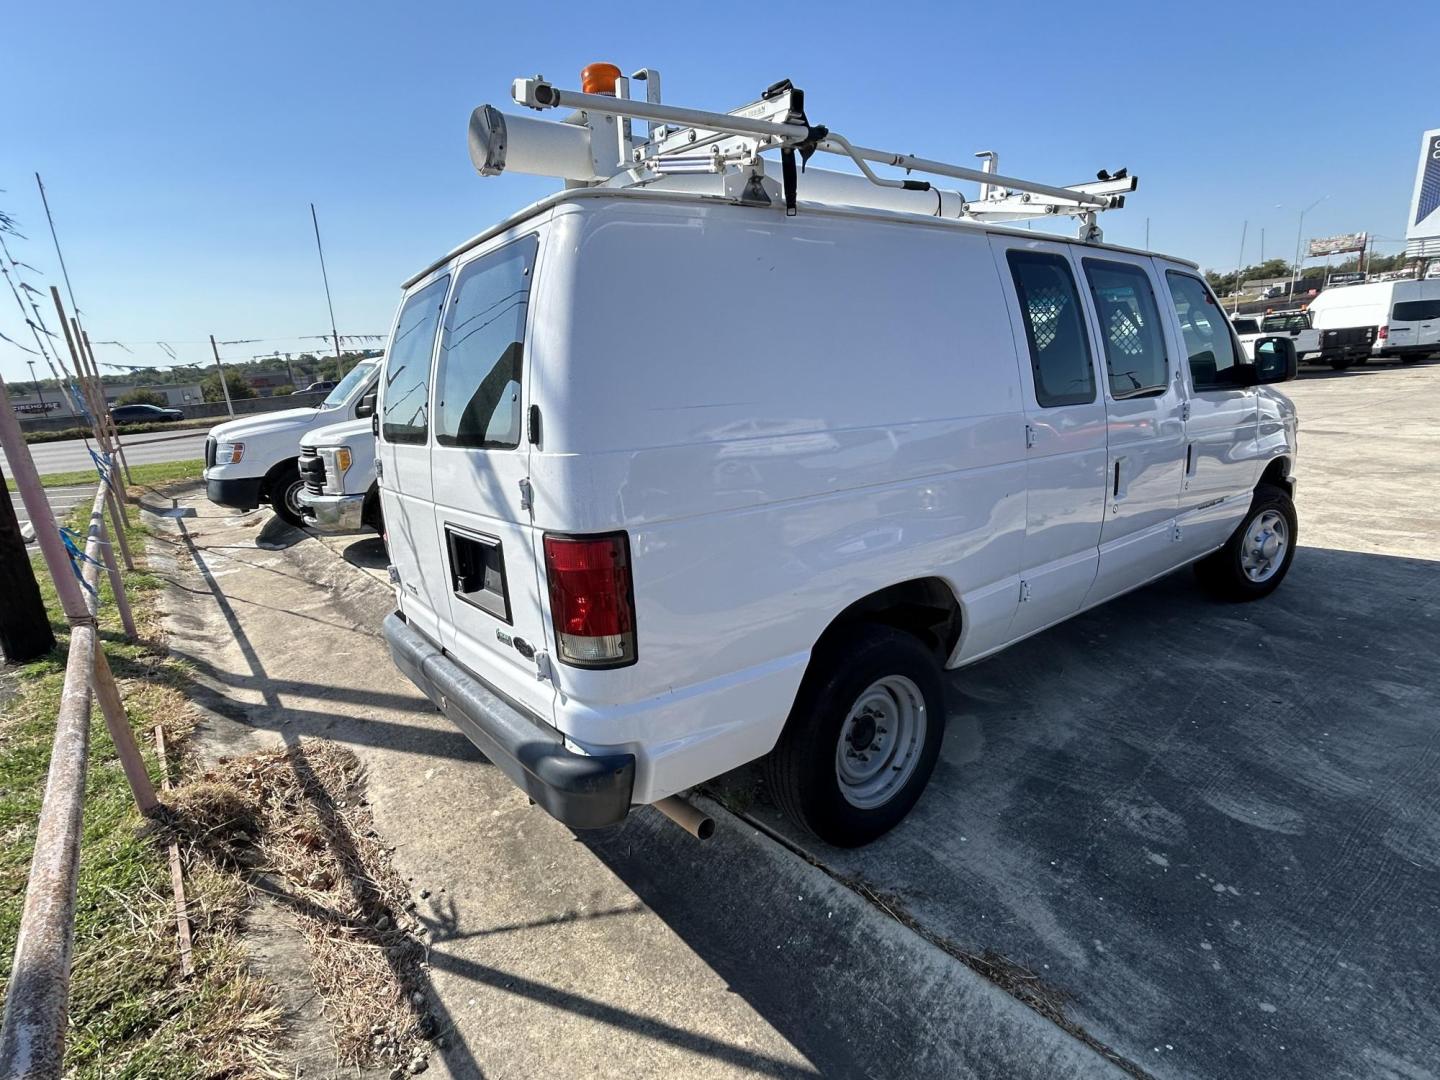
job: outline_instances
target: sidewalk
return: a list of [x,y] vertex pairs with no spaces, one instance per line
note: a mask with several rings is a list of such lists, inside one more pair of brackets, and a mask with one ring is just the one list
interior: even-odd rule
[[[417,899],[430,932],[429,993],[446,1045],[431,1055],[429,1075],[458,1077],[667,1077],[808,1076],[1056,1078],[1121,1075],[1100,1057],[799,857],[716,806],[716,838],[702,844],[648,808],[613,830],[576,835],[534,807],[394,670],[376,627],[392,603],[378,540],[319,540],[282,527],[266,511],[231,517],[192,490],[182,499],[198,517],[153,519],[182,543],[157,545],[151,560],[168,580],[172,649],[195,664],[208,688],[201,700],[231,721],[203,725],[199,741],[216,755],[315,737],[341,741],[361,756],[376,826]],[[312,1048],[305,1075],[314,1078],[325,1048]]]

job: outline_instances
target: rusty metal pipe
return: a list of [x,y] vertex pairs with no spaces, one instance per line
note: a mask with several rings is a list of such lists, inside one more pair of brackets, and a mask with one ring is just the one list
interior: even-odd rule
[[94,623],[71,624],[69,652],[50,765],[37,831],[0,1034],[0,1075],[18,1080],[50,1080],[61,1076],[68,1007],[68,993],[90,728],[92,663],[98,639]]
[[713,835],[715,826],[712,818],[677,796],[671,796],[658,800],[652,806],[693,836],[700,840],[707,840]]

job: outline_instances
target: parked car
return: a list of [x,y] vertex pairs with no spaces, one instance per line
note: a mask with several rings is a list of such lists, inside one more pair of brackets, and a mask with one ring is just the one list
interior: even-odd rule
[[158,407],[150,404],[137,403],[112,406],[110,412],[112,418],[117,424],[156,423],[174,422],[185,418],[182,410]]
[[1261,299],[1271,299],[1280,297],[1286,295],[1288,289],[1288,285],[1273,285],[1266,288],[1262,293]]
[[359,362],[319,404],[227,421],[212,428],[206,441],[204,474],[208,498],[219,505],[247,510],[268,502],[277,515],[292,525],[302,525],[304,508],[299,497],[303,484],[298,466],[300,441],[308,431],[346,420],[369,417],[374,411],[378,360]]
[[[807,200],[789,217],[779,187],[689,175],[635,189],[572,186],[494,225],[406,282],[380,384],[378,474],[397,608],[383,626],[395,663],[532,799],[573,828],[597,827],[762,756],[770,794],[793,820],[832,844],[864,844],[897,824],[919,797],[937,760],[947,712],[942,675],[1188,564],[1220,595],[1243,601],[1267,595],[1283,581],[1295,552],[1295,409],[1269,386],[1296,372],[1289,337],[1261,340],[1250,363],[1196,265],[1180,259],[938,214],[935,193],[921,192],[915,214],[875,208],[906,195],[832,172],[849,205]],[[512,161],[551,142],[520,146],[531,119],[506,116]],[[496,150],[472,124],[472,158],[497,173]],[[631,287],[639,280],[649,316],[638,319]],[[812,162],[797,190],[821,191]]]
[[1395,358],[1407,364],[1440,351],[1440,280],[1398,280],[1354,285],[1339,290],[1326,290],[1309,305],[1313,324],[1322,331],[1322,349],[1328,348],[1330,339],[1348,337],[1352,351],[1365,360],[1371,356]]
[[292,395],[300,395],[327,392],[333,389],[337,384],[335,380],[320,380],[314,382],[303,388],[292,391]]
[[383,534],[384,530],[375,465],[376,437],[370,419],[348,421],[309,431],[302,439],[298,468],[305,486],[299,496],[302,505],[305,524],[325,533],[348,533],[372,530]]

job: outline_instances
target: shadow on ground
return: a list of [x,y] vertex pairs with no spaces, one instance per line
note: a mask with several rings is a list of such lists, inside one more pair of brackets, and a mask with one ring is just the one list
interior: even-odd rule
[[1070,999],[1068,1015],[1144,1068],[1164,1077],[1375,1076],[1429,1077],[1440,1054],[1440,941],[1434,933],[1440,901],[1440,562],[1302,547],[1285,586],[1264,602],[1231,606],[1209,600],[1185,571],[952,675],[949,725],[940,765],[917,809],[892,835],[859,852],[834,850],[798,833],[774,811],[750,768],[722,779],[716,789],[832,871],[873,884],[930,933],[969,953],[993,950],[1038,974]]

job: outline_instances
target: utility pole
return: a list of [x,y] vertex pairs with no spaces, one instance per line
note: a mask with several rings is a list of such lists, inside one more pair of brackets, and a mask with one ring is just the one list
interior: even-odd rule
[[[322,277],[332,326],[332,334],[337,364],[341,358],[340,342],[336,325],[323,252],[315,207],[312,201],[310,205],[315,235],[322,273]],[[337,369],[337,379],[341,376]]]
[[4,476],[0,471],[0,593],[6,597],[6,602],[0,605],[0,655],[9,663],[28,662],[46,654],[55,646],[55,640]]
[[35,375],[35,361],[29,359],[27,363],[30,369],[33,383],[40,407],[41,416],[49,415],[43,395],[43,391],[40,382]]
[[1237,259],[1237,267],[1232,314],[1238,313],[1239,301],[1243,263],[1243,254],[1248,226],[1248,219],[1242,223],[1242,234],[1239,255]]
[[1145,220],[1145,250],[1150,250],[1150,219],[1148,216]]
[[232,418],[235,414],[226,377],[218,352],[218,346],[212,333],[210,340],[220,383],[229,414]]

